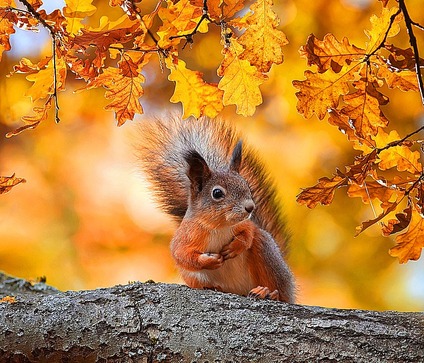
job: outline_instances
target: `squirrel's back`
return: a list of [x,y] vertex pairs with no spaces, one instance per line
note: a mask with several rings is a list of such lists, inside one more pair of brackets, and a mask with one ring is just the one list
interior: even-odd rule
[[[185,120],[174,117],[169,117],[165,119],[155,119],[144,122],[141,127],[141,138],[138,148],[138,155],[141,161],[141,166],[152,186],[156,199],[163,210],[171,215],[180,223],[184,217],[188,206],[188,195],[190,188],[190,182],[187,176],[187,163],[183,157],[190,151],[197,151],[205,160],[211,169],[218,171],[227,169],[232,152],[240,137],[231,125],[219,119],[211,119],[204,117],[197,120],[193,118]],[[281,246],[285,246],[287,236],[284,223],[276,196],[276,188],[270,180],[262,162],[258,159],[255,152],[244,144],[242,163],[240,171],[241,176],[248,182],[256,206],[251,219],[261,228],[269,232]]]

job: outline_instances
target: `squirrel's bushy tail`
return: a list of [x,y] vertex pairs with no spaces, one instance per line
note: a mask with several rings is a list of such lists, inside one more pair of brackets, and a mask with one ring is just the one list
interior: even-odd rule
[[[211,119],[204,117],[197,120],[193,118],[185,120],[175,117],[169,117],[165,119],[155,119],[144,122],[141,128],[141,138],[138,148],[138,156],[141,162],[141,167],[152,187],[157,201],[163,210],[174,217],[177,221],[181,222],[187,210],[189,187],[189,180],[186,174],[187,165],[184,156],[188,151],[196,150],[205,160],[212,170],[227,170],[232,152],[239,138],[238,134],[231,125],[219,119]],[[254,151],[243,143],[243,155],[240,173],[248,182],[256,206],[251,219],[262,228],[269,232],[282,247],[286,245],[285,241],[287,236],[279,205],[276,199],[276,190],[264,168],[263,164],[257,157]]]

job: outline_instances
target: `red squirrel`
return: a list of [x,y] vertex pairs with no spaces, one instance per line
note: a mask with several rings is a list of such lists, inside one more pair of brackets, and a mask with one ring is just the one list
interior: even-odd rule
[[191,118],[187,120],[172,118],[165,120],[156,119],[146,122],[141,129],[143,142],[139,147],[141,166],[152,186],[159,205],[180,223],[171,241],[171,252],[183,279],[189,287],[214,289],[226,292],[293,303],[295,299],[294,278],[276,242],[284,246],[286,238],[283,222],[276,198],[276,192],[262,164],[253,151],[242,146],[239,136],[232,127],[222,121],[203,117],[198,120]]

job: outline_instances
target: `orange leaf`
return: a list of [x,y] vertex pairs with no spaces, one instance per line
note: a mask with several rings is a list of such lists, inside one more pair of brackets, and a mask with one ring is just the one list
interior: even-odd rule
[[378,165],[381,170],[386,170],[391,168],[396,167],[398,171],[406,171],[412,174],[417,175],[422,172],[422,165],[420,161],[421,156],[419,151],[413,151],[408,147],[404,145],[400,145],[396,146],[393,146],[380,152],[379,157],[380,161]]
[[395,215],[397,219],[391,219],[389,220],[387,225],[383,225],[382,230],[384,236],[388,236],[392,234],[397,233],[407,228],[411,220],[412,216],[412,205],[411,205],[405,209],[403,213],[398,213]]
[[83,19],[94,14],[97,9],[92,3],[93,0],[65,0],[66,5],[63,9],[63,13],[66,18],[66,28],[69,34],[76,34],[85,26],[82,22]]
[[9,192],[12,188],[20,183],[25,183],[26,181],[25,179],[16,177],[14,173],[12,176],[8,177],[4,177],[0,176],[0,194],[3,194]]
[[361,197],[364,203],[370,203],[370,200],[377,199],[383,202],[388,202],[394,195],[397,199],[404,194],[401,191],[388,185],[386,181],[380,180],[378,181],[371,181],[365,182],[361,185],[355,184],[351,184],[348,189],[348,193],[349,197]]
[[389,250],[390,255],[394,257],[398,257],[400,263],[405,263],[409,260],[418,260],[421,254],[421,251],[424,246],[424,219],[422,214],[414,207],[412,210],[412,215],[407,232],[401,234],[396,237],[396,246],[395,246]]
[[[160,38],[157,45],[165,49],[177,44],[184,38],[179,38],[169,39],[173,36],[186,34],[195,28],[203,12],[202,7],[192,5],[189,0],[182,0],[175,2],[171,0],[166,0],[167,7],[161,7],[158,12],[158,16],[162,20],[163,24],[157,32]],[[203,22],[197,31],[202,32],[207,31],[207,22]]]
[[385,79],[387,84],[389,88],[394,88],[396,87],[403,91],[413,91],[418,92],[419,90],[416,72],[408,70],[399,71],[389,70],[386,66],[382,66],[378,68],[378,76]]
[[355,236],[357,236],[365,230],[371,226],[375,224],[381,220],[385,217],[390,213],[394,211],[397,207],[399,202],[395,201],[397,202],[389,202],[385,203],[385,208],[383,212],[379,215],[373,219],[363,222],[362,222],[361,226],[356,227],[356,232]]
[[[397,13],[401,14],[398,7],[394,7],[390,9],[384,7],[380,16],[373,15],[370,19],[371,25],[371,30],[366,30],[365,32],[369,39],[366,50],[366,54],[372,54],[381,44],[385,38],[387,33],[387,37],[392,37],[398,34],[400,30],[399,23],[401,19],[401,15],[397,15],[394,19],[392,19]],[[390,26],[391,22],[393,24]]]
[[248,60],[251,65],[255,66],[259,71],[264,73],[268,72],[273,64],[281,64],[283,61],[282,47],[289,43],[284,33],[277,29],[280,21],[275,13],[272,9],[273,4],[272,0],[257,0],[250,6],[250,13],[246,14],[245,19],[241,21],[246,24],[247,29],[238,40],[243,47],[244,51],[239,58]]
[[388,103],[388,98],[375,89],[376,85],[367,83],[366,80],[362,82],[355,82],[356,92],[344,96],[344,100],[347,104],[340,112],[349,117],[355,130],[355,134],[364,139],[370,138],[371,135],[376,135],[378,131],[379,127],[386,127],[389,121],[384,115],[380,108],[380,106]]
[[[214,20],[223,20],[228,19],[235,15],[239,10],[243,9],[245,0],[224,0],[226,1],[218,0],[208,0],[207,4],[209,16]],[[190,0],[191,4],[198,7],[203,7],[204,0]]]
[[168,79],[175,82],[175,90],[173,95],[170,100],[175,103],[180,102],[182,103],[184,112],[183,118],[187,118],[191,115],[198,117],[205,115],[211,117],[211,118],[216,117],[223,107],[222,100],[222,96],[223,92],[217,88],[216,84],[209,84],[204,81],[200,72],[190,70],[186,68],[186,64],[183,60],[178,60],[176,65],[172,60],[170,56],[166,60],[166,65],[171,72]]
[[[11,47],[9,40],[11,34],[15,33],[14,26],[14,19],[16,19],[16,15],[11,11],[5,8],[0,10],[0,61],[2,60],[2,56],[4,51],[10,51]],[[11,1],[5,1],[7,2],[3,5],[4,7],[11,6]]]
[[298,101],[297,108],[299,112],[307,118],[311,118],[314,113],[321,121],[325,116],[329,109],[333,109],[337,107],[341,95],[346,95],[349,91],[349,84],[348,82],[352,77],[347,69],[343,69],[340,73],[328,72],[316,74],[308,70],[305,72],[306,80],[302,81],[293,80],[293,85],[300,90],[296,94]]
[[304,189],[302,191],[297,197],[297,202],[310,208],[314,208],[317,204],[328,205],[332,202],[336,189],[347,185],[348,181],[346,177],[343,177],[339,175],[335,175],[332,179],[326,177],[320,178],[318,182],[315,186]]
[[236,112],[244,116],[249,116],[253,115],[258,105],[262,103],[262,96],[259,87],[266,78],[256,67],[250,65],[249,61],[240,58],[240,56],[244,49],[235,39],[232,39],[230,47],[225,47],[223,51],[224,58],[218,70],[218,75],[222,76],[217,88],[224,90],[223,104],[228,105],[233,104],[237,106]]
[[301,55],[308,60],[308,65],[316,65],[320,73],[324,72],[329,69],[331,69],[337,73],[338,73],[341,67],[345,65],[349,65],[355,61],[359,62],[364,58],[365,52],[364,50],[353,45],[351,45],[346,37],[340,43],[333,34],[326,34],[321,42],[312,34],[308,37],[306,45],[301,47],[300,52]]
[[8,295],[0,299],[0,303],[7,303],[11,304],[16,303],[16,298],[14,296],[10,296]]
[[26,91],[25,95],[31,97],[32,102],[36,102],[38,100],[43,99],[48,97],[54,93],[54,72],[56,72],[56,84],[57,90],[63,89],[66,77],[67,70],[66,65],[64,59],[60,57],[56,57],[56,71],[54,68],[53,60],[51,57],[45,68],[39,70],[35,72],[32,72],[26,77],[28,81],[32,81],[33,83],[31,87]]

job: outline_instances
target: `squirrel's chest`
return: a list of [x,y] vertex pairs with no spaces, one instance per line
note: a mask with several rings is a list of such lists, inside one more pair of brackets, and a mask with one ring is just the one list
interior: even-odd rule
[[[227,259],[220,268],[213,270],[204,270],[188,273],[207,286],[214,286],[223,291],[243,295],[247,295],[251,289],[255,287],[248,268],[248,253],[246,251],[232,259]],[[229,243],[233,237],[231,229],[224,229],[222,230],[218,230],[211,234],[207,242],[207,247],[205,252],[218,253],[221,251],[222,247]]]

